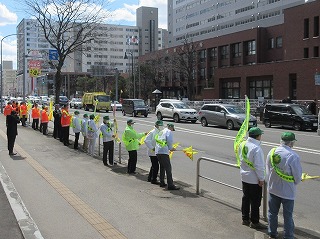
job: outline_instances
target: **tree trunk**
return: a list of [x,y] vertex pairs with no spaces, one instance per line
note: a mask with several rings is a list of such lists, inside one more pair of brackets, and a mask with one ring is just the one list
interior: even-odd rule
[[62,79],[61,72],[61,68],[57,68],[57,70],[55,76],[55,104],[59,104],[60,89],[61,87],[61,77]]

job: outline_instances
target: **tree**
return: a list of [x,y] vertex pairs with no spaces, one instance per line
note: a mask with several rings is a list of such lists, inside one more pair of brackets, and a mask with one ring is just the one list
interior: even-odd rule
[[100,23],[104,22],[108,16],[103,10],[103,0],[25,0],[29,12],[37,21],[43,32],[45,38],[49,43],[53,49],[57,50],[58,58],[57,62],[48,62],[56,69],[55,80],[55,95],[56,103],[58,103],[62,79],[61,70],[64,64],[66,57],[78,50],[83,52],[82,46],[99,37],[96,33],[96,30]]

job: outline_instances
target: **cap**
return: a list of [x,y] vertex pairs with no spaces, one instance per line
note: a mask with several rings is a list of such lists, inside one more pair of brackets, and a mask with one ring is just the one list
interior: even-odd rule
[[158,119],[155,123],[155,125],[159,126],[163,126],[163,121],[159,120]]
[[175,132],[174,125],[173,123],[169,123],[168,122],[167,127],[171,127],[173,132],[174,130]]
[[263,134],[264,133],[260,128],[256,127],[251,127],[253,128],[250,128],[248,132],[250,137],[250,135],[253,136],[258,136]]
[[86,118],[89,116],[86,114],[84,114],[83,117]]
[[281,135],[281,139],[284,141],[296,141],[295,134],[291,132],[285,132]]
[[127,124],[134,124],[135,123],[132,119],[128,119],[127,122]]
[[109,116],[105,116],[104,115],[103,120],[109,120]]
[[79,114],[79,111],[75,111],[74,114],[77,115]]
[[90,116],[90,119],[94,119],[95,117],[94,113],[93,115],[92,113]]

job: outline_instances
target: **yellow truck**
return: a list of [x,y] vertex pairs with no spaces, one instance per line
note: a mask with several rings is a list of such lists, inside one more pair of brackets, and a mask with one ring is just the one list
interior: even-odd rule
[[104,92],[92,92],[90,93],[85,93],[82,98],[82,104],[85,111],[89,111],[91,109],[94,111],[96,105],[96,111],[105,110],[107,113],[110,109],[111,111],[111,106],[110,95],[108,95]]

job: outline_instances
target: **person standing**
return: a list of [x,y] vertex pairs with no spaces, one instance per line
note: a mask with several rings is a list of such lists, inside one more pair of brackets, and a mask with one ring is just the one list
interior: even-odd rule
[[87,129],[88,145],[88,153],[90,156],[94,156],[95,148],[96,138],[97,140],[98,134],[98,129],[96,125],[94,120],[95,116],[96,115],[92,115],[94,114],[90,115],[90,118],[87,125]]
[[117,164],[114,161],[114,140],[115,136],[113,133],[113,126],[109,121],[109,116],[104,116],[103,118],[103,122],[100,127],[100,130],[102,134],[103,138],[103,162],[106,167],[108,164],[108,157],[109,159],[109,165],[113,166]]
[[38,107],[37,103],[35,103],[33,108],[32,109],[32,113],[31,115],[33,119],[32,126],[32,127],[34,130],[38,130],[39,125],[40,111]]
[[54,123],[53,137],[56,139],[59,138],[62,143],[61,130],[61,111],[59,107],[59,104],[55,104],[55,110],[53,111]]
[[72,125],[73,131],[75,134],[75,136],[74,149],[78,149],[78,143],[81,130],[81,123],[79,117],[78,119],[79,113],[79,111],[75,111],[74,113],[74,117],[72,119]]
[[81,125],[81,131],[84,138],[83,143],[83,151],[86,152],[87,152],[88,148],[88,140],[87,136],[88,126],[88,116],[89,115],[85,114],[84,113]]
[[48,125],[49,119],[47,111],[47,107],[45,106],[43,106],[43,108],[41,112],[41,127],[43,135],[47,135],[48,134],[47,130],[48,132]]
[[69,106],[65,105],[64,106],[61,113],[61,133],[62,141],[66,147],[70,145],[69,140],[69,133],[71,121],[71,116],[68,111],[68,107]]
[[[241,143],[239,148],[240,166],[240,171],[242,183],[242,187],[243,193],[241,210],[242,212],[242,224],[250,227],[256,229],[266,229],[266,226],[259,222],[260,217],[259,210],[261,204],[262,194],[262,188],[264,184],[265,175],[264,171],[265,171],[264,155],[261,146],[261,137],[263,132],[260,128],[256,127],[252,127],[248,132],[249,136],[247,140]],[[249,212],[251,207],[251,213]]]
[[13,152],[14,145],[17,134],[18,136],[17,125],[19,122],[20,121],[18,116],[17,115],[16,111],[12,110],[10,114],[11,115],[7,115],[6,120],[7,131],[7,135],[8,147],[9,155],[15,155],[17,154]]
[[275,148],[271,149],[267,157],[266,168],[268,188],[269,197],[268,204],[269,207],[268,212],[268,224],[269,222],[268,230],[269,238],[277,238],[278,219],[278,215],[281,203],[283,207],[284,227],[284,238],[289,239],[294,239],[294,225],[293,216],[294,202],[296,195],[296,186],[301,182],[302,170],[300,159],[299,155],[292,149],[296,140],[294,132],[284,132],[281,136],[281,145]]
[[128,119],[130,120],[127,120],[127,125],[125,130],[122,136],[122,139],[129,154],[129,158],[128,162],[127,171],[128,174],[136,174],[137,155],[137,151],[139,148],[139,141],[143,136],[147,134],[148,133],[138,133],[134,130],[133,125],[135,123],[132,119]]
[[148,181],[152,183],[153,184],[160,184],[157,180],[159,169],[159,162],[157,157],[155,153],[156,142],[155,137],[162,129],[163,123],[160,119],[155,122],[155,126],[153,130],[149,132],[147,136],[146,135],[145,143],[148,149],[148,154],[150,158],[151,162],[151,166],[148,177]]
[[[155,151],[156,154],[160,164],[160,187],[164,187],[168,185],[168,190],[178,190],[181,188],[179,187],[174,185],[172,175],[172,168],[169,156],[170,151],[174,151],[176,150],[173,146],[173,133],[171,132],[175,131],[174,126],[174,124],[170,123],[169,123],[166,128],[159,132],[155,137],[156,144]],[[167,179],[167,183],[166,185],[164,179],[166,173]]]
[[21,119],[22,126],[26,127],[26,123],[28,111],[27,106],[25,102],[22,102],[20,107]]
[[4,113],[3,111],[4,116],[6,116],[11,115],[11,111],[12,113],[13,108],[11,104],[11,102],[8,102],[4,109]]

